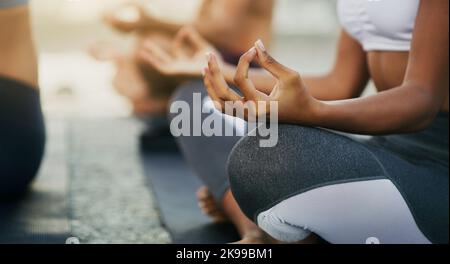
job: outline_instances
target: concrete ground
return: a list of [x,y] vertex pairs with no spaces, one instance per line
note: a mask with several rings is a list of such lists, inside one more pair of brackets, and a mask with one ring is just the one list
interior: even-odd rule
[[[48,191],[62,193],[58,201],[50,201],[49,207],[63,199],[67,205],[61,207],[67,211],[69,217],[68,222],[70,234],[78,239],[82,243],[170,243],[170,238],[162,226],[152,192],[147,188],[139,161],[139,156],[137,137],[140,127],[136,120],[124,118],[85,119],[53,119],[47,120],[48,142],[45,159],[39,176],[32,191]],[[57,180],[50,182],[46,179],[50,177]],[[49,188],[58,189],[53,191]]]
[[71,120],[66,123],[66,128],[68,148],[69,188],[69,194],[72,234],[79,238],[83,243],[166,243],[171,242],[168,234],[161,225],[160,218],[152,193],[147,186],[139,159],[138,142],[137,142],[140,125],[133,119],[113,119],[106,118],[99,120]]

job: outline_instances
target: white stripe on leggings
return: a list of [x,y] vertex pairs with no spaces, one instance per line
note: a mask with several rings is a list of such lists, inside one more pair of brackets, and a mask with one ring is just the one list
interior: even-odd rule
[[285,242],[297,242],[303,240],[312,232],[318,235],[330,243],[343,244],[379,243],[386,244],[429,244],[430,242],[419,229],[405,201],[399,191],[391,181],[386,179],[344,183],[331,185],[314,189],[292,197],[278,204],[272,208],[259,214],[257,220],[260,227],[275,238]]
[[231,126],[233,132],[234,130],[236,136],[240,136],[242,137],[246,135],[246,126],[247,122],[242,119],[224,114],[215,108],[214,104],[211,98],[209,96],[204,99],[203,104],[203,110],[208,113],[212,113],[212,114],[224,119],[225,121],[225,127],[229,126],[230,128]]

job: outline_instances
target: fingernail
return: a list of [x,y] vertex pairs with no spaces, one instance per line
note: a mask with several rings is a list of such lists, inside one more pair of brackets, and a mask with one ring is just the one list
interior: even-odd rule
[[256,46],[262,51],[266,51],[266,49],[261,39],[258,39],[256,42]]
[[257,51],[255,47],[253,47],[249,50],[249,54],[252,56],[255,55]]
[[205,77],[206,75],[206,73],[207,69],[205,68],[203,68],[202,71],[202,76]]
[[207,54],[206,52],[206,57],[208,62],[211,62],[212,58],[212,53],[208,52]]

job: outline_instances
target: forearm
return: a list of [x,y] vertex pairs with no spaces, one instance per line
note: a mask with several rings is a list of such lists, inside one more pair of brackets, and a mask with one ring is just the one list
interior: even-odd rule
[[318,101],[315,105],[317,106],[308,125],[317,126],[350,133],[374,135],[384,134],[405,133],[415,132],[424,129],[432,121],[439,110],[440,102],[438,102],[427,92],[418,87],[408,86],[402,86],[378,94],[370,97],[330,102]]
[[312,96],[318,100],[327,101],[343,100],[352,98],[360,95],[352,92],[355,89],[350,89],[351,85],[345,83],[345,80],[338,80],[330,74],[327,74],[322,76],[311,76],[301,77],[308,91]]
[[153,21],[148,21],[143,24],[143,30],[149,30],[156,31],[173,36],[175,36],[177,33],[184,25],[178,23],[160,20],[151,20]]
[[208,16],[204,17],[205,18],[195,20],[190,25],[197,30],[203,38],[207,40],[211,44],[217,48],[221,49],[228,45],[225,45],[230,42],[229,36],[233,34],[238,29],[231,21],[227,21],[227,19],[218,17],[213,18]]

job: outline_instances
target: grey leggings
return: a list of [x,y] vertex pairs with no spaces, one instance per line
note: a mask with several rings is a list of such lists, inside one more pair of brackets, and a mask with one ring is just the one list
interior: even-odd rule
[[[207,137],[181,136],[177,138],[177,142],[188,164],[209,189],[217,201],[221,201],[225,193],[229,188],[228,176],[226,172],[226,166],[229,155],[233,147],[241,138],[240,136],[230,137]],[[187,102],[193,110],[193,93],[201,94],[203,100],[207,98],[207,94],[201,82],[193,82],[186,85],[181,86],[175,93],[170,102],[180,101]],[[176,114],[169,114],[169,120],[172,121]],[[209,115],[204,113],[202,117],[202,121]],[[191,127],[193,127],[192,121],[191,117]],[[225,129],[225,125],[222,127]]]
[[[199,176],[218,198],[230,187],[243,212],[263,229],[276,238],[288,242],[301,240],[313,232],[333,243],[361,243],[378,241],[382,243],[448,243],[448,206],[448,114],[441,114],[428,130],[414,135],[371,139],[364,142],[326,130],[292,125],[280,125],[279,130],[279,142],[275,148],[259,148],[259,137],[180,137],[178,140],[188,161]],[[185,100],[189,102],[193,92],[204,92],[201,83],[192,83],[181,88],[173,100]],[[410,142],[403,152],[396,146],[396,142]],[[419,151],[414,149],[417,145],[426,146]],[[411,155],[420,152],[425,156]]]

